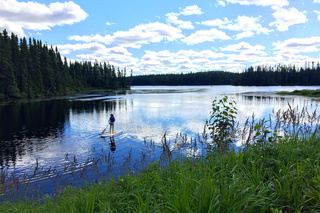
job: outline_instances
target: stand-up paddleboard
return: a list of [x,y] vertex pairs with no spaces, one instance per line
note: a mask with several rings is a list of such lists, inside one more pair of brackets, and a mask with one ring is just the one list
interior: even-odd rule
[[111,132],[106,133],[101,135],[102,138],[107,137],[114,136],[122,132],[122,130],[117,130],[119,131],[114,131],[110,133]]

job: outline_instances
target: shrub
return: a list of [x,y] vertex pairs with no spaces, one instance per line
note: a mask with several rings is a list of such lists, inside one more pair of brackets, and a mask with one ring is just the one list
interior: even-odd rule
[[209,121],[206,121],[206,125],[208,126],[213,143],[214,146],[209,146],[209,149],[217,149],[224,153],[229,151],[235,139],[236,127],[235,129],[236,124],[235,120],[237,112],[235,100],[228,101],[228,96],[226,96],[219,100],[213,100],[212,107],[211,115]]

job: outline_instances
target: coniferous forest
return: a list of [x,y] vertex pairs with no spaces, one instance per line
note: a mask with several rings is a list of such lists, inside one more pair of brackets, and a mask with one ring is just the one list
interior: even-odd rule
[[284,86],[291,85],[320,85],[320,64],[312,62],[312,65],[306,64],[304,68],[296,68],[295,65],[286,65],[264,66],[250,67],[242,72],[236,73],[221,71],[214,71],[182,74],[166,74],[150,75],[134,76],[132,79],[132,85],[221,85],[256,86],[271,86],[280,85]]
[[94,88],[105,89],[110,89],[127,88],[126,69],[122,70],[118,69],[108,63],[90,62],[67,62],[66,57],[62,58],[59,52],[51,46],[44,44],[40,41],[33,38],[19,38],[13,34],[9,35],[5,29],[0,35],[0,100],[12,98],[32,98],[48,96],[65,95],[69,91],[74,91],[82,89]]

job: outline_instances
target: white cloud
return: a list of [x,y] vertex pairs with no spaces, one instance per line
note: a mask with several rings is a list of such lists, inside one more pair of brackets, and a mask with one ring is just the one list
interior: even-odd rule
[[128,31],[119,31],[114,33],[113,38],[115,42],[115,43],[119,44],[136,43],[148,43],[159,42],[165,39],[169,41],[173,41],[179,38],[185,37],[181,34],[181,30],[177,28],[161,23],[157,22],[155,22],[155,23],[143,24],[137,26],[133,28]]
[[57,45],[58,49],[61,54],[65,55],[69,54],[74,51],[80,51],[78,50],[93,52],[93,55],[98,56],[110,55],[114,55],[115,54],[125,56],[123,55],[129,56],[133,55],[125,48],[120,46],[116,46],[111,48],[107,48],[107,47],[100,43],[85,43],[83,44],[71,44],[61,45]]
[[257,45],[253,46],[248,43],[244,42],[241,42],[237,44],[229,45],[224,48],[220,48],[221,51],[225,51],[236,52],[233,54],[226,54],[224,55],[228,58],[227,59],[219,61],[219,63],[225,63],[238,64],[238,69],[232,71],[240,71],[239,67],[245,67],[245,64],[249,63],[250,64],[255,62],[259,62],[263,64],[264,64],[264,60],[266,59],[268,54],[262,50],[266,49],[265,48],[265,47],[261,45]]
[[293,25],[302,23],[306,23],[307,21],[306,15],[302,12],[300,12],[295,8],[291,7],[293,8],[287,9],[285,9],[281,8],[277,10],[271,15],[277,20],[269,24],[271,26],[276,26],[278,31],[284,31],[288,30],[288,27]]
[[166,20],[168,24],[170,24],[177,25],[179,28],[184,29],[194,29],[194,27],[191,21],[187,21],[179,20],[178,19],[177,15],[174,13],[170,13],[165,16],[167,16],[167,20]]
[[126,48],[119,46],[108,48],[100,43],[85,43],[83,44],[73,44],[59,45],[57,46],[59,51],[62,55],[70,54],[72,52],[76,51],[80,51],[80,53],[76,55],[76,59],[71,60],[74,61],[90,61],[94,62],[95,60],[103,62],[103,61],[107,61],[111,64],[115,66],[122,67],[126,67],[128,71],[131,69],[138,70],[139,58],[132,57],[132,53],[128,52]]
[[254,33],[251,31],[246,31],[248,32],[243,32],[236,35],[236,40],[239,40],[243,38],[246,38],[254,36]]
[[199,58],[212,59],[220,58],[225,56],[225,54],[221,53],[217,53],[210,50],[204,50],[199,52],[192,50],[180,50],[179,52],[175,53],[176,56],[181,57],[195,58],[195,59]]
[[197,31],[189,36],[181,40],[184,42],[189,45],[191,44],[195,44],[202,43],[208,41],[212,42],[213,41],[218,39],[223,40],[225,40],[232,39],[222,31],[213,28],[210,30],[201,30]]
[[127,55],[132,55],[126,48],[119,46],[114,46],[116,47],[108,48],[106,52],[107,55],[110,54]]
[[193,6],[188,6],[181,11],[183,12],[180,12],[180,14],[188,16],[186,15],[200,15],[204,12],[201,11],[201,7],[200,9],[197,5],[191,5]]
[[104,45],[97,43],[87,43],[85,44],[73,44],[57,45],[57,47],[59,51],[62,55],[66,55],[69,54],[74,51],[82,50],[94,52],[100,50],[100,49],[104,50],[106,49]]
[[225,7],[224,6],[226,5],[225,2],[220,0],[219,2],[218,0],[218,5]]
[[214,52],[210,50],[204,50],[199,52],[194,50],[181,50],[177,52],[171,52],[167,50],[163,51],[158,51],[160,52],[151,51],[144,51],[147,53],[142,57],[144,58],[146,57],[150,59],[150,58],[157,59],[161,57],[161,58],[165,58],[174,60],[179,59],[179,60],[184,59],[200,59],[198,58],[207,59],[213,59],[220,58],[225,56],[225,54],[219,53]]
[[231,20],[230,22],[226,16],[223,20],[219,19],[209,20],[205,21],[201,21],[202,26],[203,25],[210,26],[221,26],[231,23]]
[[283,42],[276,42],[272,44],[275,48],[275,49],[280,51],[275,53],[278,54],[295,54],[300,53],[315,52],[320,50],[320,39],[319,35],[318,37],[314,36],[316,37],[302,38],[295,38],[289,39]]
[[208,26],[216,26],[220,28],[218,29],[227,29],[233,31],[243,31],[243,32],[236,35],[234,39],[240,40],[238,39],[246,38],[254,36],[255,32],[257,34],[263,33],[267,35],[268,33],[274,31],[269,29],[262,26],[259,22],[261,17],[256,17],[238,16],[236,20],[229,20],[226,16],[223,20],[219,19],[209,20],[200,22],[200,24],[202,24]]
[[227,51],[240,52],[252,50],[261,50],[265,49],[265,47],[261,45],[257,45],[253,46],[248,43],[244,42],[240,42],[240,43],[232,45],[230,45],[224,48],[221,48],[222,51]]
[[183,69],[184,71],[207,70],[213,70],[213,67],[217,68],[220,64],[218,66],[216,59],[226,57],[225,54],[213,52],[212,50],[204,50],[199,52],[192,50],[181,50],[177,52],[171,52],[167,50],[157,52],[155,51],[145,51],[145,55],[141,58],[139,70],[150,73],[180,73]]
[[194,29],[194,27],[191,21],[186,21],[180,20],[177,18],[181,15],[189,16],[190,15],[199,15],[203,13],[200,8],[196,5],[192,5],[194,6],[188,6],[185,8],[179,13],[170,13],[166,14],[167,18],[166,20],[168,24],[176,25],[177,26],[182,29]]
[[112,36],[110,35],[102,36],[98,34],[94,35],[92,35],[84,36],[74,35],[67,38],[70,40],[80,41],[87,42],[99,42],[107,44],[110,44],[112,41]]
[[[242,52],[241,55],[245,55],[247,57],[251,57],[255,58],[269,55],[266,53],[267,52],[256,50],[249,50]],[[253,59],[249,60],[252,61],[252,60]]]
[[15,33],[19,36],[25,36],[24,30],[32,30],[36,31],[43,30],[49,30],[53,27],[58,25],[71,24],[82,21],[87,17],[87,13],[79,7],[80,6],[71,1],[62,3],[58,2],[52,3],[48,5],[42,4],[35,2],[19,2],[15,0],[2,0],[0,3],[0,29],[6,29]]
[[273,31],[267,28],[263,27],[262,26],[262,25],[258,23],[261,17],[252,17],[242,16],[238,16],[236,20],[235,20],[233,24],[222,25],[218,28],[225,29],[236,31],[252,32],[256,32],[258,34],[262,33],[267,34],[270,32],[272,32]]
[[94,60],[101,61],[107,61],[111,64],[117,67],[126,67],[127,69],[128,70],[133,69],[137,66],[134,65],[137,64],[139,60],[136,58],[129,56],[115,54],[111,55],[104,55],[98,56],[94,54],[78,54],[77,57],[78,60],[89,61],[96,61]]
[[314,0],[313,3],[320,3],[320,0]]
[[278,55],[277,55],[269,57],[264,57],[260,60],[255,63],[252,64],[252,66],[261,66],[262,64],[266,66],[273,66],[277,64],[294,65],[296,66],[296,68],[303,66],[304,66],[306,60],[307,61],[318,61],[304,55],[294,55],[290,54],[284,55],[285,54],[280,54]]
[[[83,44],[63,45],[58,45],[58,49],[61,54],[66,54],[72,51],[82,51],[76,55],[76,59],[72,60],[83,61],[90,61],[94,62],[96,60],[100,62],[108,62],[113,65],[117,67],[126,67],[128,71],[131,69],[138,70],[139,59],[132,56],[131,52],[128,52],[126,48],[117,46],[116,47],[108,48],[103,45],[99,43],[87,43]],[[90,53],[86,53],[86,51],[89,52]]]
[[114,25],[115,23],[108,22],[104,23],[108,26]]
[[183,64],[185,65],[181,65],[177,68],[180,70],[196,70],[201,69],[201,66],[194,64]]
[[163,23],[155,22],[156,23],[142,24],[137,26],[127,31],[120,31],[116,32],[112,35],[108,35],[104,36],[99,35],[81,36],[77,35],[69,37],[70,40],[73,40],[87,42],[99,42],[103,43],[107,45],[118,45],[128,47],[140,48],[142,44],[156,43],[160,42],[164,40],[171,41],[184,37],[180,29]]
[[289,5],[289,4],[288,0],[225,0],[226,2],[235,4],[237,3],[243,5],[249,5],[266,6],[277,7],[281,7]]
[[21,25],[11,22],[6,21],[0,18],[0,29],[1,33],[5,28],[8,32],[12,32],[14,33],[20,37],[22,37],[26,36],[22,27],[21,26]]

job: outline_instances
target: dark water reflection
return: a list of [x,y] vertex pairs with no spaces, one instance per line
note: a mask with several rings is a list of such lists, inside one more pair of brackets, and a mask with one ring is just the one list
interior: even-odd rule
[[[199,133],[203,132],[205,121],[209,118],[212,100],[227,95],[235,99],[237,103],[239,122],[243,121],[254,112],[257,118],[267,117],[274,110],[286,108],[289,102],[293,106],[307,106],[311,109],[316,109],[319,102],[317,99],[276,95],[275,91],[292,91],[296,89],[314,89],[318,87],[235,87],[231,86],[199,87],[133,87],[131,91],[98,92],[75,95],[68,97],[35,101],[23,101],[4,104],[0,105],[0,159],[1,175],[6,174],[6,182],[13,183],[13,178],[20,177],[19,184],[23,182],[22,177],[29,181],[27,186],[21,187],[12,186],[2,189],[2,199],[7,199],[17,194],[32,196],[36,193],[45,194],[53,194],[60,188],[70,185],[77,186],[97,181],[106,176],[115,176],[126,173],[128,169],[136,172],[143,168],[148,162],[165,157],[161,140],[162,136],[166,133],[167,138],[173,140],[177,134],[186,134],[190,137],[196,138]],[[177,150],[176,156],[201,155],[205,153],[204,149],[199,143],[197,147],[172,143],[167,146],[173,150]],[[101,138],[99,134],[107,125],[108,117],[112,112],[116,117],[116,129],[124,132],[112,138]]]
[[[56,138],[63,134],[64,125],[66,120],[68,120],[69,112],[69,100],[54,100],[52,101],[43,101],[22,103],[21,102],[0,106],[1,119],[0,128],[0,164],[1,166],[15,165],[16,159],[24,155],[27,149],[30,153],[36,152],[42,149],[43,143],[46,143],[42,139],[50,137],[52,138]],[[35,138],[37,142],[34,141]]]

